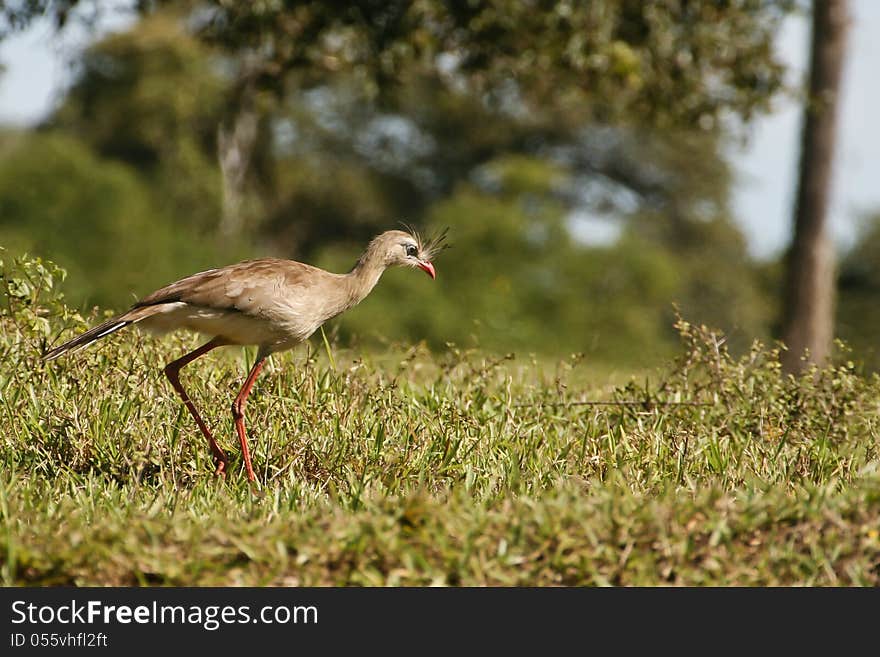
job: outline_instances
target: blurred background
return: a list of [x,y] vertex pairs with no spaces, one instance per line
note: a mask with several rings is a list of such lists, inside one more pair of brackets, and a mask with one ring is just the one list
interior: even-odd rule
[[871,0],[759,1],[437,1],[294,2],[16,0],[0,3],[0,242],[3,258],[27,252],[67,268],[66,295],[73,306],[124,309],[139,296],[188,273],[245,258],[276,254],[347,272],[370,236],[404,221],[427,233],[449,226],[453,247],[439,256],[437,281],[391,270],[370,298],[332,326],[338,341],[364,346],[421,340],[551,356],[583,353],[593,362],[624,367],[655,365],[676,352],[675,314],[725,330],[732,349],[743,352],[753,340],[785,340],[798,355],[807,347],[816,361],[826,359],[832,335],[843,338],[866,369],[878,368],[874,331],[880,317],[880,185],[877,70],[880,4]]

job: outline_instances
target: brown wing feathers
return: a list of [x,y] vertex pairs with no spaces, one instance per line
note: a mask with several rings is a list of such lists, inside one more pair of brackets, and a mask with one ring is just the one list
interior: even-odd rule
[[132,308],[151,306],[159,304],[182,301],[189,302],[187,296],[207,283],[222,275],[225,270],[230,270],[233,266],[220,269],[213,269],[197,273],[186,277],[157,290],[136,302]]
[[311,266],[292,261],[271,258],[244,261],[227,267],[204,271],[187,277],[158,290],[138,301],[133,308],[176,302],[182,302],[200,307],[247,312],[253,312],[251,297],[255,294],[260,298],[265,298],[283,279],[289,288],[301,283],[312,272],[326,273]]

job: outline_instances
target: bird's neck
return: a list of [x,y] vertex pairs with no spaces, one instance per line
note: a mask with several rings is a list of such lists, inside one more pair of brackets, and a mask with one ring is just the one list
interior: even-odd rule
[[372,242],[350,272],[346,276],[352,305],[357,304],[369,294],[378,282],[386,267]]

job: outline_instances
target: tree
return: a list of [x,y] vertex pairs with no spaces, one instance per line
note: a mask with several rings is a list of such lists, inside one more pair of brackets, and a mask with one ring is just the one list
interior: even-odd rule
[[833,339],[835,280],[834,248],[827,228],[827,212],[831,190],[837,118],[842,70],[845,57],[848,16],[846,0],[814,0],[813,6],[809,90],[804,109],[801,139],[801,152],[797,195],[794,210],[794,236],[787,263],[783,327],[783,339],[788,348],[781,359],[787,372],[800,372],[809,361],[820,364],[829,357]]
[[139,21],[133,29],[108,36],[84,50],[78,62],[77,76],[60,106],[42,128],[63,131],[84,141],[101,156],[123,162],[136,170],[147,179],[157,204],[170,216],[176,216],[202,231],[215,231],[221,210],[221,179],[216,164],[215,134],[223,112],[225,81],[217,75],[215,64],[204,46],[184,30],[178,15],[156,14]]
[[[241,223],[237,216],[257,139],[256,127],[257,95],[270,90],[279,100],[345,76],[359,82],[366,95],[380,105],[417,74],[439,83],[464,88],[475,97],[502,110],[524,112],[546,121],[583,125],[585,121],[630,122],[662,128],[674,126],[713,130],[722,116],[732,113],[747,119],[767,107],[770,98],[782,85],[783,67],[773,52],[772,38],[793,0],[734,0],[720,4],[680,0],[649,4],[634,0],[598,0],[594,2],[495,0],[476,3],[469,0],[352,0],[336,2],[248,2],[136,0],[132,8],[147,13],[167,8],[187,14],[189,29],[223,58],[234,79],[217,132],[217,156],[223,174],[224,224],[229,231]],[[60,27],[82,12],[90,17],[100,4],[85,0],[37,0],[0,9],[0,26],[20,30],[37,15],[49,14]]]

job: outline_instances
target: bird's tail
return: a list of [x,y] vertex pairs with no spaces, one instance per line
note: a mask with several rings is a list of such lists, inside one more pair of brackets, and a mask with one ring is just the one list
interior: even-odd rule
[[107,320],[72,339],[44,353],[42,359],[48,361],[53,360],[65,354],[78,351],[98,340],[114,333],[155,313],[156,308],[151,306],[134,308],[122,314]]

